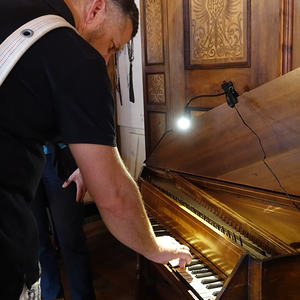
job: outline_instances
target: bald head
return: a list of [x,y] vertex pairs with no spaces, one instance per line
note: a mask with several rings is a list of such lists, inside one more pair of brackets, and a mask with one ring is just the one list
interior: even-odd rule
[[77,19],[81,19],[87,16],[88,12],[87,12],[90,8],[102,6],[102,3],[107,7],[111,6],[119,10],[122,15],[129,18],[132,24],[132,39],[136,34],[139,27],[139,13],[136,5],[134,0],[64,0],[65,2],[71,10],[75,19],[75,23],[82,23]]
[[65,0],[73,15],[75,22],[75,26],[80,35],[98,51],[104,58],[107,64],[111,55],[118,51],[137,33],[138,27],[138,10],[133,0]]
[[129,17],[132,23],[133,30],[132,31],[132,36],[133,38],[136,34],[138,30],[139,24],[139,13],[134,0],[107,0],[109,1],[114,5],[118,6],[121,11],[125,16]]

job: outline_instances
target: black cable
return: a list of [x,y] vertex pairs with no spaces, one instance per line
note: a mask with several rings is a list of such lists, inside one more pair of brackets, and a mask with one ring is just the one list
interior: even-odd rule
[[129,65],[129,101],[133,103],[135,103],[135,99],[133,83],[133,70],[134,52],[134,48],[133,39],[131,39],[127,44],[128,51]]
[[119,56],[117,52],[115,55],[115,69],[116,85],[116,91],[117,91],[119,95],[120,104],[122,107],[123,103],[122,96],[121,86],[119,70],[118,64]]
[[199,95],[192,98],[188,100],[189,101],[185,104],[185,108],[187,108],[192,101],[199,98],[210,97],[216,97],[220,96],[225,95],[225,92],[222,93],[213,95]]
[[[290,195],[287,191],[282,185],[279,179],[275,173],[266,161],[267,157],[266,153],[262,144],[262,142],[259,136],[258,135],[246,122],[235,105],[238,101],[237,100],[238,94],[235,90],[233,86],[232,82],[223,82],[222,87],[224,91],[223,93],[212,95],[199,95],[189,99],[185,106],[186,111],[190,103],[194,100],[199,98],[210,97],[216,97],[224,95],[226,95],[227,103],[230,107],[234,107],[236,111],[243,123],[256,137],[259,143],[261,149],[263,153],[263,162],[266,167],[275,179],[278,184],[280,188],[290,201],[297,210],[300,210],[300,208],[293,200]],[[228,95],[230,99],[236,100],[232,103],[228,101]]]
[[262,160],[264,164],[273,176],[277,182],[279,186],[283,192],[291,202],[294,206],[296,209],[300,210],[300,208],[293,200],[290,195],[287,191],[282,185],[279,179],[276,175],[275,173],[266,161],[267,157],[266,153],[262,144],[262,142],[260,138],[256,132],[248,125],[240,113],[236,106],[234,106],[234,107],[236,111],[243,123],[256,137],[259,143],[261,149],[263,153],[263,160]]

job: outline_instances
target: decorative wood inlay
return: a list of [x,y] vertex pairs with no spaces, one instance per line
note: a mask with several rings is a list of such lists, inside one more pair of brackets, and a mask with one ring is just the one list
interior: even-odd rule
[[209,65],[235,63],[247,63],[248,59],[248,34],[247,30],[248,26],[248,0],[189,0],[189,29],[190,65]]
[[148,74],[147,77],[148,100],[148,104],[165,104],[165,83],[164,74]]
[[166,126],[167,122],[166,117],[166,113],[162,112],[149,112],[148,115],[149,132],[150,148],[149,150],[152,151],[166,131]]
[[163,46],[163,36],[162,13],[162,5],[161,0],[146,0],[145,10],[146,20],[145,24],[146,26],[146,44],[147,56],[146,54],[148,64],[154,64],[163,63],[164,59]]

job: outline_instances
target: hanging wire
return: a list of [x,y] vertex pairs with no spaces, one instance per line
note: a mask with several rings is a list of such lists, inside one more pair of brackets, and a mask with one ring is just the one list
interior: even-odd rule
[[263,154],[263,158],[262,160],[264,164],[269,171],[275,179],[278,184],[280,188],[290,201],[297,210],[300,210],[300,208],[293,200],[291,196],[283,186],[280,181],[278,177],[272,169],[266,160],[267,158],[266,152],[265,151],[261,140],[257,133],[248,125],[237,108],[238,107],[234,106],[235,110],[245,126],[255,135],[258,141],[260,148],[261,149]]
[[129,65],[129,101],[133,103],[135,103],[135,99],[133,83],[133,68],[134,52],[134,48],[133,39],[131,39],[127,44],[128,51]]
[[116,89],[119,95],[120,104],[122,107],[123,103],[122,94],[121,89],[120,76],[118,64],[119,57],[119,53],[116,53],[115,56],[115,68],[116,84]]

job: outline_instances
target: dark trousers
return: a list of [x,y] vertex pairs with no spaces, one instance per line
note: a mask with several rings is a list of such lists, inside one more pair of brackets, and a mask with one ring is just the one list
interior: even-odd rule
[[42,178],[35,201],[32,204],[32,209],[37,221],[39,230],[40,246],[40,261],[42,270],[41,283],[41,289],[44,300],[56,299],[63,295],[63,291],[61,283],[59,267],[56,251],[54,249],[50,240],[49,227],[49,214],[46,213],[46,208],[48,208],[59,247],[62,254],[71,298],[73,300],[90,300],[95,299],[92,284],[92,280],[89,269],[88,260],[88,255],[86,246],[84,233],[82,228],[84,215],[83,204],[75,202],[76,194],[76,185],[73,183],[65,189],[61,187],[63,183],[58,177],[56,169],[53,163],[54,159],[52,154],[48,154],[47,159]]

